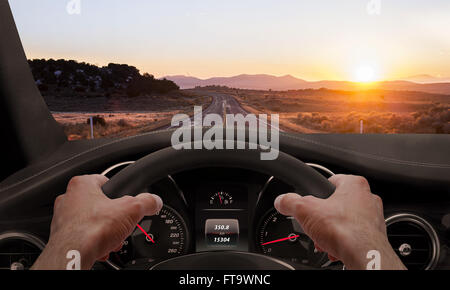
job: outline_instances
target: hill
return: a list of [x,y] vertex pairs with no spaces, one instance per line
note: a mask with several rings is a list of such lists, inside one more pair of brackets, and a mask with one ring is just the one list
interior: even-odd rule
[[183,89],[208,86],[224,86],[243,89],[267,90],[282,91],[288,90],[315,89],[325,88],[333,90],[358,91],[370,89],[408,91],[416,91],[439,94],[450,94],[450,82],[444,83],[427,83],[425,84],[408,81],[386,81],[367,84],[363,84],[354,82],[342,81],[320,81],[310,82],[288,75],[280,77],[263,74],[255,75],[250,75],[245,74],[231,77],[217,77],[206,79],[201,79],[193,77],[181,76],[167,76],[165,78],[174,82]]
[[430,75],[424,74],[420,74],[422,75],[416,75],[407,77],[401,80],[403,80],[418,83],[439,83],[450,82],[450,78],[440,77],[438,77]]
[[92,97],[99,96],[112,96],[135,97],[148,94],[157,93],[163,94],[173,91],[179,90],[179,88],[174,82],[164,79],[155,79],[151,74],[140,74],[139,70],[135,67],[123,64],[115,64],[111,63],[106,66],[102,67],[72,60],[35,59],[28,61],[37,85],[44,96],[48,95],[55,96],[71,96],[69,97],[84,96]]

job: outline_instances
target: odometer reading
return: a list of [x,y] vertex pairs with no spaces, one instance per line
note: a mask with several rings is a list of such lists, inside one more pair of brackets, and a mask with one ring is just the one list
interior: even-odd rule
[[237,245],[239,237],[239,221],[236,219],[207,219],[205,223],[205,236],[208,247],[219,248],[223,248],[234,247]]
[[123,247],[119,252],[111,254],[110,263],[119,267],[123,267],[129,264],[134,265],[136,264],[149,263],[174,257],[185,253],[187,249],[186,245],[187,241],[187,227],[181,216],[173,209],[165,205],[158,214],[154,216],[144,218],[138,225],[139,225],[125,242]]

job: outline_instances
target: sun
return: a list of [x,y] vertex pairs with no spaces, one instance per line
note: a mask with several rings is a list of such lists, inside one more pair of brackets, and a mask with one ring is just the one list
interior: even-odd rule
[[361,65],[363,66],[359,66],[355,71],[355,80],[358,82],[364,82],[364,83],[376,81],[375,80],[376,77],[375,70],[372,66],[366,65]]

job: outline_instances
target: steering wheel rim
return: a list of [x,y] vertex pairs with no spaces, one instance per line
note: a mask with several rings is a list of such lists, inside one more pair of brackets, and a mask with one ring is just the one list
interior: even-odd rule
[[[276,177],[294,187],[296,193],[303,195],[312,195],[319,198],[327,198],[334,192],[335,188],[326,178],[303,162],[281,151],[277,159],[269,161],[260,159],[262,149],[210,150],[176,150],[170,146],[158,151],[151,153],[128,166],[112,177],[102,188],[104,193],[111,198],[118,198],[125,195],[136,195],[145,187],[158,181],[172,174],[188,170],[209,167],[227,167],[251,170]],[[260,267],[256,262],[245,257],[246,253],[241,253],[240,260],[237,252],[234,252],[227,257],[226,253],[222,253],[222,261],[230,259],[231,263],[238,261],[239,268],[246,267],[250,270]],[[197,255],[192,255],[192,259],[185,257],[181,260],[183,265],[190,269],[194,260],[204,264],[205,269],[211,269],[210,259]],[[279,266],[284,267],[280,261],[268,261],[266,256],[260,255],[259,261],[265,261],[266,266],[275,269],[280,270]],[[170,267],[170,263],[180,266],[180,259],[169,259],[158,264],[161,269]],[[233,147],[236,148],[249,148],[247,143],[234,141],[243,147]],[[218,254],[210,251],[209,256]],[[231,265],[227,261],[226,268]],[[193,142],[190,148],[195,148]],[[284,269],[291,270],[288,266]],[[208,255],[207,252],[201,255]]]
[[[246,149],[224,150],[219,149],[207,150],[178,150],[168,147],[149,154],[128,166],[112,177],[102,188],[104,193],[111,198],[118,198],[127,195],[136,195],[146,186],[154,183],[172,174],[194,169],[212,167],[221,167],[246,169],[273,176],[294,187],[295,191],[301,195],[312,195],[319,198],[326,199],[334,192],[335,188],[325,177],[298,159],[286,153],[280,151],[277,160],[260,160],[260,154],[265,151],[258,149]],[[234,142],[238,145],[248,148],[248,143],[242,142]],[[195,148],[193,142],[190,148]]]

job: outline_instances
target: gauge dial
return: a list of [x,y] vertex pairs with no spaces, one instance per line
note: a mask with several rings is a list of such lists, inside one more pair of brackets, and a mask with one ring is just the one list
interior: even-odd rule
[[38,258],[45,246],[45,243],[35,236],[27,233],[17,232],[9,232],[0,234],[0,270],[29,270],[31,267]]
[[314,243],[303,231],[299,223],[294,218],[281,215],[276,210],[271,210],[261,222],[258,231],[259,237],[258,246],[262,253],[279,258],[287,259],[292,262],[298,263],[310,266],[319,267],[327,262],[327,258],[326,254],[315,251]]
[[219,191],[219,192],[214,193],[210,198],[209,204],[212,206],[223,207],[232,205],[234,201],[233,202],[233,197],[228,193],[223,191]]
[[109,263],[116,268],[121,268],[130,265],[143,265],[181,255],[186,253],[187,249],[188,233],[186,224],[180,215],[173,209],[164,205],[160,212],[154,216],[144,218],[138,225],[131,235],[126,239],[122,248],[119,252],[114,253],[110,255]]

